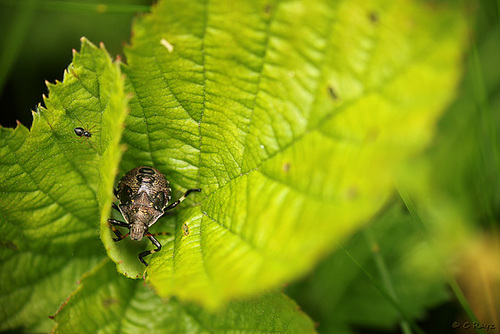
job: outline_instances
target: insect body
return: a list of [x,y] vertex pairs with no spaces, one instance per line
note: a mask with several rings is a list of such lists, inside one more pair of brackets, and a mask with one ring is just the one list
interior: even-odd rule
[[[138,255],[140,260],[145,266],[149,264],[142,258],[161,250],[161,245],[153,234],[148,233],[148,228],[152,226],[165,212],[174,208],[178,205],[193,191],[199,192],[202,189],[190,189],[178,200],[169,205],[167,204],[171,198],[171,189],[168,181],[162,173],[156,169],[151,167],[142,166],[133,169],[126,173],[119,182],[115,194],[120,202],[119,206],[113,203],[113,207],[119,211],[124,218],[125,222],[120,221],[113,219],[107,219],[117,237],[112,240],[119,241],[125,238],[129,235],[131,239],[140,241],[144,236],[148,237],[157,249],[142,252]],[[124,236],[114,226],[119,226],[128,228],[130,232]]]
[[92,135],[90,131],[86,130],[85,129],[81,127],[76,127],[78,128],[74,128],[74,131],[76,135],[83,138],[84,137],[90,138]]
[[74,128],[74,131],[77,136],[87,141],[90,146],[92,147],[92,145],[89,141],[92,136],[92,132],[93,126],[92,128],[88,128],[88,125],[87,128],[79,127]]

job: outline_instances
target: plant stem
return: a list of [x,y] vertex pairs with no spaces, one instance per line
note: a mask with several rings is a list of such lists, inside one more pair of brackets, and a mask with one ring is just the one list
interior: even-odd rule
[[[83,11],[101,13],[124,13],[147,12],[151,10],[150,6],[119,4],[94,3],[72,2],[49,0],[45,0],[42,7],[40,9],[52,11],[64,11],[62,12],[76,11],[80,12]],[[23,8],[26,4],[25,1],[19,1],[15,0],[7,1],[4,0],[3,3],[9,5]]]
[[[424,225],[415,205],[406,191],[402,186],[398,186],[397,189],[406,207],[410,213],[416,225],[424,239],[434,251],[433,253],[436,255],[442,269],[444,276],[460,304],[467,315],[472,322],[479,322],[455,279],[447,267],[443,264],[446,262],[442,259],[441,254],[437,249],[437,247],[430,237],[425,225]],[[480,333],[486,333],[481,329],[475,329]]]
[[[364,234],[367,239],[374,258],[377,269],[382,279],[383,284],[387,290],[394,302],[400,305],[400,300],[396,292],[395,288],[384,260],[380,253],[379,249],[379,245],[370,229],[364,229]],[[401,313],[399,311],[401,319],[400,326],[403,334],[410,334],[411,330],[408,322],[403,318]]]
[[33,22],[34,13],[37,6],[38,0],[25,0],[17,9],[11,27],[7,31],[6,41],[5,42],[0,53],[0,91],[1,93],[13,64],[15,61],[21,49],[26,37],[31,22]]
[[[406,315],[405,311],[404,311],[396,300],[387,292],[385,288],[378,283],[375,279],[347,250],[340,244],[339,247],[348,257],[363,273],[371,282],[376,288],[394,307],[400,315],[403,320],[418,334],[422,334],[424,333],[415,323],[410,317]],[[401,328],[404,330],[404,327]]]

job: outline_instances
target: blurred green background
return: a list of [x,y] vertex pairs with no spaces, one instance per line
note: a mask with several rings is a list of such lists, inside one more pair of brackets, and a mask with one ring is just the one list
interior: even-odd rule
[[35,106],[42,101],[42,94],[47,94],[46,81],[62,80],[64,70],[72,60],[72,49],[78,50],[80,46],[80,39],[83,35],[97,45],[102,42],[113,57],[123,54],[123,43],[129,43],[132,19],[138,13],[148,11],[154,0],[108,0],[104,1],[92,0],[70,1],[28,0],[0,0],[0,73],[0,125],[8,127],[15,127],[16,119],[29,128],[32,122],[31,110],[35,110]]
[[[446,257],[460,248],[469,253],[469,258],[460,254],[464,273],[456,272],[459,284],[471,303],[471,295],[478,298],[477,306],[472,299],[472,308],[479,318],[482,314],[479,305],[486,304],[488,298],[493,298],[493,306],[498,304],[500,278],[497,270],[488,276],[493,290],[490,295],[483,295],[471,282],[476,278],[466,272],[476,273],[484,266],[495,266],[499,248],[500,182],[499,126],[500,122],[500,1],[468,1],[470,24],[470,50],[464,57],[464,77],[457,93],[457,98],[441,119],[434,142],[417,166],[425,165],[433,188],[423,189],[421,195],[415,195],[420,201],[421,206],[416,205],[424,222],[435,221],[435,228],[430,233]],[[0,125],[13,128],[18,120],[29,128],[32,121],[31,112],[47,92],[45,81],[62,80],[64,70],[72,60],[72,49],[79,49],[81,36],[85,36],[95,44],[102,42],[113,57],[119,55],[123,58],[122,46],[129,41],[133,16],[148,11],[153,1],[139,0],[92,1],[0,0],[0,86]],[[328,317],[347,311],[338,306],[344,296],[333,294],[339,285],[332,285],[330,291],[326,283],[341,270],[357,270],[342,252],[337,252],[327,259],[309,276],[289,287],[287,291],[312,318],[323,325],[317,331],[326,332],[330,329],[340,332],[343,325],[357,324],[356,333],[399,333],[400,327],[387,328],[383,317],[370,319],[368,314],[361,322],[353,309],[345,314],[350,320],[340,324]],[[451,329],[449,324],[464,317],[464,310],[450,287],[450,295],[439,297],[420,317],[419,326],[427,333],[465,332]],[[379,224],[381,241],[384,228],[390,229],[390,220],[401,215],[403,220],[415,219],[414,212],[400,212],[404,206],[399,198],[390,215],[381,218],[387,225]],[[433,212],[437,206],[450,213],[441,223]],[[358,239],[363,237],[357,235],[346,248],[355,256]],[[459,217],[460,225],[453,225],[450,215]],[[428,191],[431,205],[423,204]],[[455,233],[459,228],[463,232],[457,237]],[[493,259],[483,264],[479,259]],[[393,252],[398,253],[396,244]]]

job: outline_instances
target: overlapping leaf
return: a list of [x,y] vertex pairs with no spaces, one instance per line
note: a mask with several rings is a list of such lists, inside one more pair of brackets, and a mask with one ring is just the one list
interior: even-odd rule
[[[127,104],[123,80],[118,64],[112,62],[104,48],[97,48],[83,38],[81,53],[74,53],[74,61],[65,73],[63,82],[48,85],[50,97],[45,99],[46,108],[41,108],[33,114],[34,120],[31,132],[21,124],[15,129],[0,128],[0,259],[0,307],[1,329],[23,327],[45,332],[53,326],[47,316],[71,293],[79,277],[105,256],[99,238],[99,202],[103,211],[108,211],[111,200],[113,179],[121,154],[118,147]],[[83,127],[93,133],[91,138],[78,138],[73,130],[77,127]]]
[[82,279],[79,287],[57,313],[54,317],[58,324],[53,333],[94,333],[98,332],[121,333],[203,333],[226,332],[289,333],[314,333],[314,326],[310,319],[298,309],[296,304],[284,295],[279,293],[274,293],[244,302],[231,302],[224,311],[212,314],[195,305],[184,305],[174,300],[164,302],[141,282],[128,279],[117,273],[112,263],[107,259]]

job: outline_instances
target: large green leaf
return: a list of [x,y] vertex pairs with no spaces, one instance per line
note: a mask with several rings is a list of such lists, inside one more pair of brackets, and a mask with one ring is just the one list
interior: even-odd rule
[[54,318],[58,323],[53,332],[60,333],[223,333],[253,332],[258,333],[314,333],[314,326],[310,319],[298,309],[296,304],[284,295],[279,293],[274,293],[244,302],[231,302],[226,309],[215,314],[210,314],[198,306],[182,304],[173,299],[166,303],[140,282],[128,279],[117,273],[111,262],[107,259],[83,278],[78,288],[56,314]]
[[[195,300],[213,308],[230,299],[273,287],[304,274],[340,240],[353,232],[382,206],[393,191],[393,178],[401,163],[421,150],[431,138],[435,121],[452,97],[460,71],[460,64],[465,28],[460,6],[428,4],[421,1],[275,1],[161,1],[151,14],[136,21],[131,46],[126,49],[127,65],[123,67],[129,90],[133,92],[124,140],[128,147],[121,164],[122,173],[139,165],[151,165],[166,173],[178,197],[188,188],[200,187],[203,192],[191,197],[173,214],[159,221],[152,231],[170,230],[175,236],[162,238],[163,250],[151,256],[147,272],[148,282],[162,298],[175,295],[184,300]],[[144,270],[130,244],[113,244],[105,225],[103,240],[119,270],[131,277],[141,277]]]
[[[41,107],[33,115],[34,119],[31,131],[19,124],[16,129],[0,128],[0,245],[0,309],[0,329],[24,326],[33,330],[48,331],[52,325],[48,317],[74,288],[81,275],[99,262],[104,252],[98,237],[98,223],[100,215],[108,215],[112,194],[113,176],[116,172],[121,155],[119,143],[127,105],[123,79],[118,64],[112,62],[104,48],[97,48],[83,38],[81,53],[74,53],[74,61],[65,73],[63,82],[48,85],[50,97],[45,99],[46,109]],[[72,129],[82,127],[91,130],[92,138],[78,138]],[[102,213],[98,212],[100,202]]]

